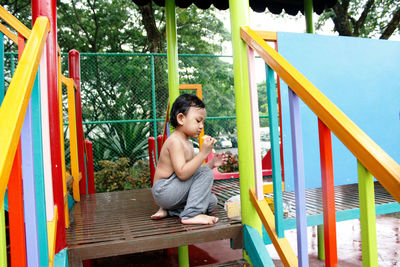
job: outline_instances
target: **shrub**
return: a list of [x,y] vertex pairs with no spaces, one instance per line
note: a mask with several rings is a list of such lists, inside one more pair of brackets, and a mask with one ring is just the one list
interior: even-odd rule
[[98,162],[102,170],[95,172],[95,180],[96,192],[108,192],[126,190],[142,188],[146,188],[150,187],[150,176],[149,165],[148,161],[140,160],[136,162],[132,167],[130,164],[130,160],[127,158],[120,158],[116,161],[102,160]]
[[129,167],[130,160],[127,158],[120,158],[115,162],[107,160],[102,160],[98,162],[101,167],[101,171],[95,172],[95,180],[96,192],[104,192],[119,191],[129,189],[129,184],[132,177],[130,176]]
[[130,169],[130,176],[131,176],[130,180],[132,187],[133,188],[137,189],[138,188],[149,188],[150,186],[150,172],[149,161],[147,160],[138,160]]

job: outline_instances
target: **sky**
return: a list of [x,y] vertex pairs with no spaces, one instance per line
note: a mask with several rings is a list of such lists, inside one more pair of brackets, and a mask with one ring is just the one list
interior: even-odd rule
[[[256,13],[251,10],[250,15],[250,27],[255,30],[275,31],[286,32],[293,32],[304,33],[306,29],[305,17],[300,13],[296,16],[292,16],[286,15],[284,17],[271,14],[272,13]],[[265,67],[264,63],[262,59],[256,59],[256,83],[261,83],[259,82],[265,81]],[[222,11],[216,10],[217,17],[221,19],[224,23],[226,29],[230,33],[230,15],[228,10]],[[332,31],[333,27],[333,23],[330,21],[328,21],[322,30],[317,31],[315,32],[319,34],[330,35],[336,35],[338,34]],[[223,44],[223,55],[232,55],[232,45],[229,41]],[[318,19],[318,15],[314,13],[313,18],[314,24]]]
[[[297,16],[293,16],[285,15],[284,17],[276,15],[269,13],[256,13],[251,10],[250,15],[250,27],[255,30],[275,31],[286,32],[294,32],[303,33],[306,29],[306,25],[304,16],[300,12]],[[223,11],[217,10],[216,12],[218,17],[223,21],[226,29],[230,32],[230,19],[228,10]],[[322,29],[315,32],[319,34],[330,35],[337,35],[337,33],[333,32],[333,23],[329,20]],[[224,45],[224,54],[231,55],[232,53],[231,42]],[[314,24],[318,19],[318,15],[314,13],[313,18]]]

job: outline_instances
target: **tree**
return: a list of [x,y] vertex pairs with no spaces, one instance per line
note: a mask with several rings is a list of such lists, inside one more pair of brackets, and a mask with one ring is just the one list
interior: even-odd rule
[[[84,121],[110,121],[143,120],[150,119],[152,114],[151,97],[152,82],[150,68],[150,56],[135,56],[109,53],[137,52],[142,53],[166,53],[165,8],[152,4],[140,7],[129,0],[114,1],[108,0],[57,0],[57,11],[58,43],[63,53],[74,48],[81,52],[81,79],[82,109]],[[202,83],[204,90],[204,96],[209,114],[216,116],[234,114],[234,103],[232,65],[217,58],[207,58],[179,57],[181,83]],[[149,134],[156,135],[148,123],[137,124],[133,123],[110,123],[106,124],[85,124],[85,135],[93,141],[95,157],[99,159],[114,159],[118,157],[128,157],[133,164],[138,158],[146,156],[146,139]],[[222,53],[222,43],[229,40],[230,36],[212,9],[200,10],[193,5],[186,9],[177,8],[178,53],[203,54]],[[167,68],[166,56],[153,56],[155,73],[155,85],[157,104],[156,110],[158,118],[164,117],[168,99]],[[30,12],[30,1],[13,0],[16,4],[26,3],[23,13],[20,9],[13,14],[18,18],[28,20]],[[208,123],[208,130],[213,132],[234,131],[234,122],[223,128],[219,123]],[[64,56],[62,64],[64,75],[68,67]],[[96,56],[87,53],[108,53]],[[30,21],[24,24],[29,26]]]
[[398,4],[398,0],[339,0],[337,4],[332,8],[324,12],[319,19],[317,25],[317,29],[322,27],[329,18],[334,22],[334,30],[343,36],[356,36],[372,38],[377,37],[381,39],[389,39],[400,27],[400,7]]
[[[162,53],[166,52],[165,18],[165,8],[152,4],[139,7],[127,0],[116,3],[106,0],[89,1],[85,0],[71,0],[71,2],[61,1],[58,5],[58,38],[60,47],[65,51],[74,48],[82,52],[143,52]],[[96,56],[82,55],[81,64],[83,117],[88,121],[101,121],[144,120],[151,118],[151,88],[150,57],[141,57],[110,55],[102,55]],[[231,69],[231,64],[222,61],[218,58],[206,58],[180,57],[180,67],[181,83],[203,83],[205,101],[211,103],[208,107],[209,114],[230,115],[234,112],[234,105]],[[188,53],[213,54],[222,52],[221,42],[228,40],[230,36],[212,10],[198,10],[194,5],[187,9],[177,9],[178,49],[180,53]],[[103,144],[94,146],[95,154],[101,159],[109,159],[122,156],[130,158],[132,163],[141,157],[145,156],[146,138],[153,129],[149,124],[119,124],[94,124],[85,125],[87,135],[93,142]],[[157,103],[157,117],[164,117],[168,99],[166,56],[153,56],[155,73],[155,84]],[[234,122],[222,129],[220,124],[210,122],[207,127],[209,132],[234,131]]]

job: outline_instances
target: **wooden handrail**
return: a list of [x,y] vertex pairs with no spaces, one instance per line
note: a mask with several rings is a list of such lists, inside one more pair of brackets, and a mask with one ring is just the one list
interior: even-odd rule
[[18,36],[16,35],[7,28],[2,24],[0,24],[0,31],[2,32],[16,44],[18,44]]
[[258,54],[277,74],[303,101],[353,154],[397,201],[400,202],[400,165],[395,161],[352,121],[295,68],[276,51],[271,47],[255,32],[246,25],[241,28],[241,37],[251,48],[255,50]]
[[8,24],[13,28],[26,39],[28,39],[31,34],[31,30],[30,30],[16,18],[4,8],[5,7],[0,6],[0,18],[1,18]]
[[258,200],[254,188],[250,188],[249,192],[250,196],[250,199],[258,214],[276,250],[284,266],[298,266],[298,259],[294,251],[286,238],[279,238],[276,232],[276,227],[274,219],[274,215],[269,206],[265,198],[261,200]]
[[[0,108],[0,195],[0,199],[4,198],[5,192],[8,182],[10,172],[21,131],[22,126],[32,90],[42,53],[50,28],[49,20],[45,17],[39,17],[36,21],[29,39],[28,40],[8,89],[7,93]],[[0,201],[0,209],[4,202]]]

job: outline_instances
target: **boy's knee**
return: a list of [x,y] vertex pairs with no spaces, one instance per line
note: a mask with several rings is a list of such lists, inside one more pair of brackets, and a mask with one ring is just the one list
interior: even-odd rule
[[212,180],[214,179],[214,175],[212,170],[206,165],[202,165],[200,168],[201,175],[204,176],[209,179]]
[[216,207],[218,203],[218,200],[216,196],[212,193],[211,194],[209,199],[209,203],[207,211],[209,213],[213,211]]

